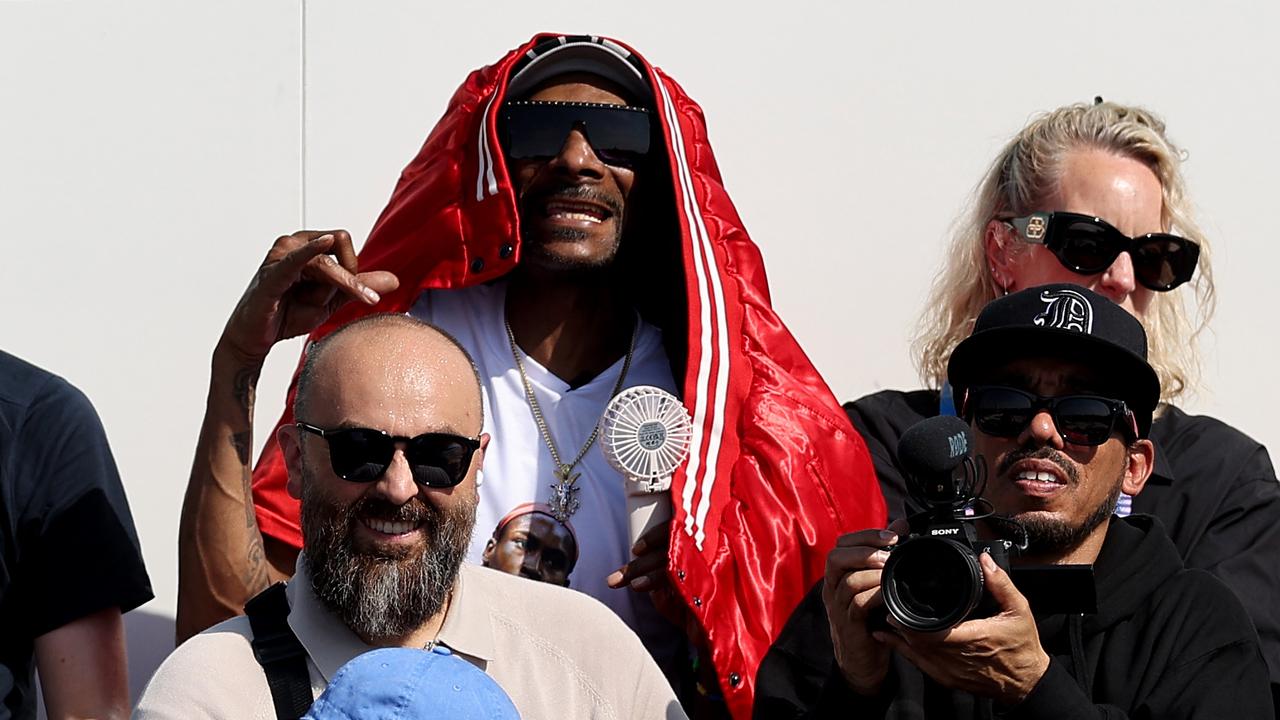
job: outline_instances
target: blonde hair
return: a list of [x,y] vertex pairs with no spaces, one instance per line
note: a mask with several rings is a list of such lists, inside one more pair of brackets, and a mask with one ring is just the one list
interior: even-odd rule
[[1004,292],[993,277],[987,258],[984,237],[991,218],[1020,216],[1041,209],[1040,204],[1055,192],[1067,152],[1078,149],[1098,149],[1140,161],[1151,169],[1161,184],[1163,197],[1162,221],[1165,231],[1178,234],[1201,244],[1201,253],[1194,281],[1195,309],[1189,312],[1183,305],[1187,294],[1180,289],[1156,293],[1143,321],[1148,334],[1149,360],[1159,374],[1164,402],[1195,388],[1198,381],[1199,360],[1195,339],[1208,323],[1216,301],[1207,239],[1194,220],[1179,167],[1184,154],[1165,137],[1165,125],[1158,116],[1142,108],[1099,101],[1092,104],[1072,104],[1037,117],[1006,145],[978,187],[969,212],[959,221],[941,271],[936,277],[912,347],[921,378],[932,387],[940,387],[946,378],[947,362],[956,345],[968,335],[981,308]]

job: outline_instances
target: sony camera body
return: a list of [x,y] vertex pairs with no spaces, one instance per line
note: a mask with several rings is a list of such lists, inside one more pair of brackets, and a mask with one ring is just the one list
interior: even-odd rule
[[972,438],[967,424],[955,417],[939,416],[921,422],[906,431],[898,444],[899,462],[908,473],[910,496],[926,509],[908,518],[909,533],[893,548],[881,574],[881,589],[887,612],[905,627],[922,632],[942,631],[970,618],[990,616],[996,610],[986,590],[979,555],[987,551],[999,566],[1008,571],[1010,555],[1018,549],[1012,541],[1005,540],[979,541],[975,522],[990,515],[990,505],[980,497],[985,485],[985,466],[972,457]]
[[987,593],[979,555],[985,551],[1006,572],[1010,571],[1009,556],[1016,546],[1008,540],[981,541],[977,537],[973,519],[941,517],[932,512],[924,512],[909,518],[911,528],[906,538],[893,547],[882,573],[882,592],[888,612],[905,627],[922,632],[934,632],[947,629],[967,619],[992,616],[997,610]]

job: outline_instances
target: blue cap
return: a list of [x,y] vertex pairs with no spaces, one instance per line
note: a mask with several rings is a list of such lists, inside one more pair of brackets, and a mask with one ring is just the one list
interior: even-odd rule
[[519,714],[508,696],[487,674],[441,647],[429,651],[411,648],[385,648],[364,653],[344,665],[304,716],[304,720],[396,720],[422,717],[497,720],[519,719]]

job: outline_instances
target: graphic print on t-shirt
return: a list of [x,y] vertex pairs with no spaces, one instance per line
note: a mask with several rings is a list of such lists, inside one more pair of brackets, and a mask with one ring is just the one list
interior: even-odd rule
[[511,509],[494,528],[486,544],[482,557],[482,566],[537,581],[567,586],[579,556],[578,539],[571,520],[559,521],[547,504],[528,502]]
[[[478,485],[479,504],[467,561],[484,565],[486,552],[501,521],[516,507],[526,503],[548,504],[558,480],[555,464],[532,416],[523,382],[514,362],[504,322],[506,283],[502,281],[468,288],[425,291],[409,313],[450,333],[471,353],[481,376],[484,405],[484,432],[491,436]],[[586,593],[608,606],[641,636],[651,651],[683,635],[659,614],[646,593],[608,588],[606,577],[633,560],[625,486],[622,476],[609,464],[596,441],[573,468],[580,507],[570,517],[578,556],[566,578],[570,588]],[[621,371],[622,359],[585,384],[572,387],[522,352],[520,357],[550,434],[560,448],[582,448],[600,421]],[[650,385],[679,394],[659,329],[641,321],[625,386]],[[496,540],[488,554],[492,557],[499,547]]]

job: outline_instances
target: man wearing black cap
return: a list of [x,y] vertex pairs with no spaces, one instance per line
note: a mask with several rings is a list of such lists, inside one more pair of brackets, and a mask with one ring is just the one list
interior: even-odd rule
[[[1158,378],[1146,361],[1146,337],[1140,322],[1102,296],[1071,284],[1030,288],[991,302],[978,317],[973,333],[953,352],[947,372],[974,435],[975,453],[990,471],[983,494],[994,514],[978,526],[985,537],[1011,539],[1026,548],[1014,554],[1013,565],[1091,565],[1096,585],[1097,612],[1040,612],[986,553],[979,557],[987,593],[996,605],[993,614],[934,633],[914,632],[892,618],[882,625],[882,571],[904,528],[844,535],[829,556],[822,594],[825,613],[794,618],[788,630],[807,629],[806,639],[787,632],[762,667],[756,712],[760,717],[1027,718],[1104,717],[1201,718],[1273,716],[1266,670],[1252,626],[1235,595],[1206,572],[1185,569],[1158,521],[1147,516],[1113,517],[1119,493],[1138,495],[1151,471],[1155,451],[1147,436],[1159,392]],[[794,650],[807,640],[810,648],[833,642],[834,665],[820,688],[796,681]]]
[[[698,645],[699,694],[741,716],[750,710],[755,667],[802,593],[820,578],[826,551],[844,528],[882,526],[885,512],[868,454],[829,390],[771,307],[763,263],[723,186],[701,110],[670,77],[618,42],[599,37],[544,34],[469,75],[401,179],[357,260],[345,231],[305,231],[278,239],[215,350],[209,405],[185,502],[180,540],[178,634],[182,638],[234,613],[272,579],[291,574],[300,541],[298,503],[285,492],[285,469],[278,442],[270,440],[250,480],[252,395],[263,359],[278,339],[309,332],[313,342],[352,319],[375,311],[404,312],[442,327],[468,347],[481,371],[486,406],[485,431],[493,437],[478,490],[477,526],[492,529],[509,509],[527,502],[545,503],[559,521],[572,521],[578,554],[569,585],[604,602],[639,633],[655,656],[688,664],[686,637]],[[657,386],[680,397],[693,419],[688,460],[671,477],[672,522],[631,538],[623,479],[597,446],[597,426],[611,397],[635,385]],[[480,564],[489,535],[472,536],[467,559]],[[279,270],[299,253],[311,255],[300,273]],[[676,620],[680,628],[656,612],[661,600]],[[295,420],[289,407],[280,427]]]

